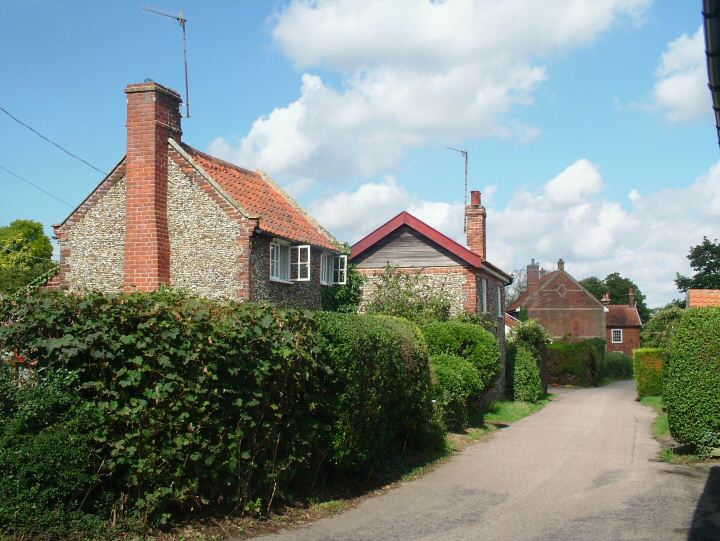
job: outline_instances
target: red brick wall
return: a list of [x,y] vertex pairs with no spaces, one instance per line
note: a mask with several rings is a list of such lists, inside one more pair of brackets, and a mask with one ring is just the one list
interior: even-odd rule
[[611,333],[612,329],[608,326],[606,333],[606,343],[608,352],[622,352],[632,358],[632,350],[640,347],[640,328],[635,327],[629,328],[622,328],[623,334],[623,339],[622,343],[612,343],[612,338]]
[[481,204],[481,197],[479,191],[473,191],[471,194],[471,204],[465,208],[467,244],[469,249],[480,256],[484,261],[486,258],[486,210]]
[[128,85],[125,90],[128,102],[127,119],[127,134],[126,181],[127,185],[126,206],[126,235],[124,265],[124,287],[126,291],[140,290],[148,291],[170,282],[170,256],[167,217],[168,137],[179,141],[181,134],[179,106],[182,100],[177,93],[154,82]]

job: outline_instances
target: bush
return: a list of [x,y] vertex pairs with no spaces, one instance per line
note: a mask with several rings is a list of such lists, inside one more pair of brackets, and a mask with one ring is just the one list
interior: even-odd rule
[[670,361],[665,376],[664,402],[667,409],[670,430],[674,438],[678,441],[697,445],[701,455],[713,447],[720,447],[720,308],[696,308],[685,309],[670,347]]
[[545,355],[547,363],[550,382],[555,384],[588,386],[597,385],[600,381],[604,372],[604,348],[599,345],[605,341],[597,339],[593,339],[576,342],[555,341],[547,346]]
[[514,340],[532,351],[535,355],[539,356],[547,344],[551,342],[550,336],[542,325],[536,319],[531,319],[526,321],[522,321],[513,331]]
[[600,380],[608,379],[609,380],[625,380],[633,378],[633,361],[625,354],[621,352],[607,352],[605,355],[604,370]]
[[421,327],[427,341],[429,351],[431,355],[448,354],[462,357],[470,361],[479,372],[482,394],[490,389],[496,382],[501,370],[501,358],[499,346],[496,338],[489,332],[478,325],[456,321],[448,321],[446,322],[435,322],[426,324]]
[[366,471],[397,450],[410,435],[426,432],[432,412],[429,363],[427,349],[423,336],[417,327],[399,318],[330,313],[321,313],[316,316],[320,334],[327,340],[329,367],[332,372],[325,393],[330,397],[329,404],[331,462],[340,469],[351,471]]
[[513,399],[519,401],[534,403],[539,402],[543,397],[545,393],[540,377],[540,373],[535,355],[530,349],[522,345],[517,345],[514,355],[515,360],[513,374]]
[[641,398],[648,396],[663,396],[663,350],[659,348],[638,348],[633,351],[633,361],[636,384],[638,395]]
[[471,362],[459,356],[447,354],[439,354],[431,356],[431,361],[434,371],[436,381],[433,394],[443,413],[443,421],[446,426],[453,429],[463,429],[467,424],[472,401],[478,398],[482,390],[479,372]]
[[674,306],[659,311],[644,325],[641,331],[641,340],[643,347],[652,348],[660,348],[666,352],[668,352],[673,336],[682,316],[684,309]]

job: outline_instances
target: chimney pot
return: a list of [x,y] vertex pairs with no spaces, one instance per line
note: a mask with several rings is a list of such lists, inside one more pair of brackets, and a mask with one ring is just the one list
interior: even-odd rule
[[471,191],[471,205],[476,206],[480,206],[481,204],[481,192],[479,191]]
[[636,304],[636,302],[634,288],[630,287],[628,293],[628,303],[630,307],[634,307]]
[[611,303],[611,299],[608,292],[605,292],[605,293],[602,298],[601,301],[603,305],[610,305]]
[[564,261],[561,257],[558,261],[557,266],[559,271],[564,271]]

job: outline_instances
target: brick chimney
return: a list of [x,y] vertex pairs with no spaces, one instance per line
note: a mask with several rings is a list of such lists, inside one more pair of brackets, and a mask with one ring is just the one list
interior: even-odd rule
[[605,292],[601,300],[601,303],[606,306],[611,304],[611,300],[610,296],[608,292]]
[[628,293],[628,305],[631,307],[635,307],[636,303],[634,288],[630,286]]
[[168,153],[168,138],[172,138],[179,142],[181,137],[180,94],[153,81],[141,83],[128,85],[125,90],[127,97],[126,216],[126,231],[124,261],[124,290],[129,291],[150,291],[170,282],[170,255],[167,216]]
[[560,258],[557,263],[558,272],[559,271],[564,271],[564,260],[561,258]]
[[469,249],[480,256],[484,261],[486,258],[486,211],[481,202],[481,195],[480,191],[471,191],[471,203],[465,207],[465,214],[467,234],[467,244]]
[[529,294],[533,294],[539,288],[540,280],[540,270],[539,265],[533,258],[530,264],[527,265],[526,273],[527,277],[527,289]]

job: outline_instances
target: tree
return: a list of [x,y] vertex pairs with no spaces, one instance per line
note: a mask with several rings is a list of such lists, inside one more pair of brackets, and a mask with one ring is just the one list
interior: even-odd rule
[[16,293],[56,268],[56,264],[51,260],[53,249],[49,238],[44,233],[42,223],[30,220],[15,220],[7,226],[0,227],[0,293],[5,295]]
[[710,241],[707,237],[703,237],[703,242],[691,248],[688,257],[691,266],[695,273],[691,278],[677,273],[675,281],[676,285],[680,291],[684,292],[688,289],[720,289],[720,244],[716,238],[714,243]]
[[678,326],[684,310],[676,306],[670,306],[657,312],[653,316],[644,326],[641,332],[642,347],[661,348],[667,352],[675,332]]
[[505,305],[509,306],[523,293],[527,290],[527,276],[526,269],[517,269],[512,271],[513,282],[505,288]]
[[634,290],[637,310],[643,323],[649,320],[650,316],[650,311],[645,302],[645,296],[635,282],[628,278],[624,278],[619,273],[615,272],[608,275],[602,280],[593,276],[581,280],[580,283],[584,287],[600,301],[607,292],[611,299],[611,303],[617,305],[628,304],[629,300],[629,290],[632,286]]

